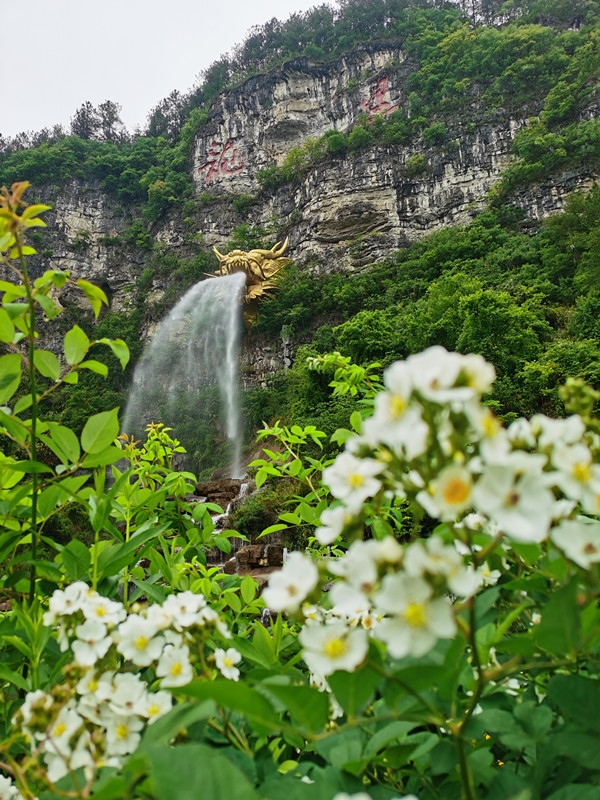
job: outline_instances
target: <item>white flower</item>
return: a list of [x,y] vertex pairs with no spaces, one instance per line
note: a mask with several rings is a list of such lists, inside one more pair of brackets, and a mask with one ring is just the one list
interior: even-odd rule
[[405,458],[411,460],[424,452],[428,433],[428,427],[421,418],[421,407],[416,401],[411,404],[412,377],[410,368],[406,362],[396,362],[384,372],[384,383],[387,390],[376,395],[374,403],[374,414],[363,423],[363,440],[372,446],[382,443],[393,449],[401,451]]
[[154,622],[142,616],[132,614],[117,628],[117,650],[126,658],[138,666],[148,666],[158,659],[165,644],[163,636],[157,633],[157,628]]
[[240,672],[235,665],[241,660],[241,654],[233,648],[230,648],[226,651],[218,647],[214,652],[216,665],[219,670],[224,677],[231,680],[236,681],[239,679]]
[[299,640],[303,648],[303,657],[310,670],[325,676],[329,675],[338,670],[352,671],[365,659],[368,648],[368,639],[366,631],[356,628],[351,630],[342,622],[333,622],[326,625],[310,625],[303,628],[299,635]]
[[336,540],[341,534],[343,530],[352,520],[352,515],[344,505],[325,509],[321,515],[321,526],[317,527],[315,531],[315,536],[320,543],[325,546],[330,544]]
[[149,724],[151,724],[171,709],[173,704],[173,698],[170,692],[166,691],[160,691],[156,692],[148,692],[143,694],[136,702],[133,709],[135,713],[149,720]]
[[111,639],[107,634],[107,630],[105,625],[99,621],[87,620],[75,628],[77,640],[73,642],[72,647],[75,662],[81,666],[88,667],[93,666],[97,660],[104,657],[112,643]]
[[[473,499],[478,511],[486,515],[497,524],[499,529],[513,539],[520,542],[542,542],[547,536],[554,509],[554,495],[547,489],[545,478],[540,474],[519,474],[511,465],[490,465],[475,486],[473,492]],[[534,466],[537,462],[534,456],[529,456],[530,463]]]
[[74,735],[81,727],[84,723],[83,719],[73,707],[65,706],[59,712],[56,718],[49,728],[43,746],[46,752],[64,757],[68,757],[71,752],[70,741]]
[[[19,710],[25,724],[27,725],[32,722],[34,722],[37,715],[45,716],[45,713],[51,709],[53,705],[53,697],[41,690],[36,690],[27,694],[24,702]],[[18,725],[18,719],[16,715],[11,720],[13,725]]]
[[407,363],[410,367],[415,389],[426,399],[441,404],[453,402],[467,402],[475,396],[474,388],[464,385],[456,386],[460,374],[463,367],[463,357],[459,353],[449,352],[442,346],[433,346],[420,353],[408,357]]
[[428,583],[420,578],[402,574],[395,574],[384,577],[382,589],[375,597],[375,604],[378,611],[393,615],[382,620],[375,630],[376,638],[386,642],[390,654],[397,659],[411,654],[417,658],[428,652],[435,644],[439,638],[450,638],[456,634],[456,625],[451,608],[446,598],[442,597],[432,599],[432,588]]
[[111,600],[96,593],[88,593],[81,605],[81,609],[86,619],[100,621],[105,625],[116,624],[120,622],[126,617],[127,613],[122,604]]
[[580,441],[585,431],[584,423],[578,415],[573,415],[565,419],[554,419],[540,414],[532,417],[531,422],[531,428],[533,432],[538,438],[538,444],[541,449],[551,448],[567,444],[574,444]]
[[0,775],[0,800],[23,800],[23,796],[19,791],[10,778],[6,777]]
[[267,607],[274,612],[295,612],[317,585],[319,574],[317,567],[310,557],[298,552],[292,552],[280,571],[271,574],[267,588],[263,592],[263,598]]
[[482,577],[471,568],[465,567],[462,558],[454,547],[445,546],[437,536],[432,536],[426,540],[418,540],[409,546],[406,551],[404,562],[406,574],[415,577],[422,577],[428,574],[432,576],[443,576],[449,589],[453,594],[463,597],[468,597],[475,593],[482,583]]
[[600,522],[583,518],[575,520],[564,520],[555,528],[551,532],[551,539],[565,554],[569,559],[585,569],[591,569],[592,565],[600,562]]
[[486,394],[491,392],[493,384],[496,378],[496,372],[495,367],[484,359],[481,355],[472,353],[461,356],[461,376],[464,382],[478,395]]
[[144,727],[144,722],[139,717],[132,715],[123,716],[119,715],[115,715],[106,720],[106,752],[108,756],[123,755],[131,753],[138,747],[141,738],[139,731]]
[[161,687],[175,687],[187,685],[194,677],[193,669],[189,660],[189,648],[185,646],[177,648],[171,645],[167,645],[164,650],[156,667],[156,673],[158,677],[163,678],[160,682]]
[[582,444],[562,445],[555,448],[552,457],[552,462],[558,471],[553,476],[556,484],[570,499],[582,501],[585,506],[589,505],[593,508],[598,503],[596,499],[600,493],[600,465],[592,464],[592,454],[588,447]]
[[131,714],[137,702],[143,695],[147,688],[147,685],[137,674],[131,673],[118,673],[114,676],[113,683],[113,692],[110,698],[109,707],[114,714],[121,715]]
[[370,610],[371,604],[367,596],[354,586],[344,582],[336,582],[328,594],[332,604],[332,611],[334,615],[349,618],[359,617]]
[[178,630],[197,624],[197,613],[207,605],[204,595],[194,593],[190,591],[185,591],[175,594],[169,595],[162,606],[164,612],[170,615],[173,621],[174,627]]
[[374,477],[383,470],[383,465],[374,459],[358,458],[348,452],[343,452],[336,459],[334,463],[323,471],[323,482],[328,486],[333,496],[343,501],[350,511],[354,513],[359,511],[364,501],[378,492],[381,487],[381,482]]
[[106,672],[99,676],[96,670],[89,669],[79,681],[76,685],[76,691],[83,696],[91,695],[90,702],[96,703],[108,699],[112,694],[114,690],[113,681],[113,673]]
[[44,613],[43,619],[44,625],[53,626],[59,617],[71,615],[80,610],[89,590],[88,585],[80,581],[69,585],[63,590],[55,590],[49,600],[49,611]]
[[446,521],[454,521],[466,509],[472,505],[472,491],[473,485],[471,473],[464,466],[452,465],[443,469],[429,485],[428,490],[419,492],[417,496],[417,500],[431,517]]
[[328,560],[328,568],[330,572],[344,578],[347,582],[360,591],[368,594],[373,588],[376,582],[378,574],[376,556],[376,543],[372,540],[368,541],[356,540],[342,557]]

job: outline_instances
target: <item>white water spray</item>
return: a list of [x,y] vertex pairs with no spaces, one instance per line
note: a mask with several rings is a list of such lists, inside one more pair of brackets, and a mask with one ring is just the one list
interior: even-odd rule
[[139,438],[148,422],[160,421],[173,428],[175,436],[186,446],[184,431],[193,429],[199,422],[197,415],[203,413],[203,392],[210,386],[219,386],[222,419],[230,446],[231,477],[241,477],[241,428],[238,398],[238,346],[242,319],[240,297],[246,280],[243,272],[202,281],[189,290],[161,323],[145,350],[136,368],[123,422],[123,431]]

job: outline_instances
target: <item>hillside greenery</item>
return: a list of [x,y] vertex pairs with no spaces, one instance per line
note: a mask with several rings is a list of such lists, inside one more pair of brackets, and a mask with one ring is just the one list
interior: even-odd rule
[[[174,92],[151,112],[146,131],[132,137],[122,130],[115,104],[83,105],[74,115],[69,134],[55,130],[26,138],[1,144],[0,185],[26,178],[37,187],[61,186],[75,179],[100,186],[116,200],[127,220],[121,233],[107,241],[125,260],[136,250],[145,263],[132,290],[130,307],[118,314],[106,313],[98,323],[101,335],[122,335],[136,360],[143,319],[159,320],[189,287],[217,265],[197,234],[206,205],[228,203],[231,209],[230,247],[251,248],[290,229],[292,218],[259,228],[247,222],[258,196],[194,195],[190,166],[193,141],[218,94],[291,59],[333,60],[370,40],[399,42],[408,55],[407,103],[387,117],[363,118],[348,132],[331,131],[290,151],[281,166],[257,173],[262,194],[298,180],[325,160],[353,157],[369,147],[400,148],[406,155],[403,168],[407,179],[428,171],[431,155],[453,150],[487,118],[527,109],[533,116],[514,138],[514,161],[490,195],[490,209],[465,228],[444,230],[351,275],[313,276],[290,268],[275,299],[263,305],[256,331],[277,338],[283,329],[306,344],[292,370],[271,379],[267,387],[246,393],[244,402],[248,437],[263,420],[279,416],[318,419],[325,430],[333,431],[354,401],[330,397],[327,375],[307,371],[301,355],[335,349],[361,363],[377,360],[385,364],[435,342],[464,352],[474,348],[495,362],[499,375],[492,403],[504,418],[542,408],[556,415],[564,412],[556,387],[571,373],[598,384],[600,366],[593,320],[600,290],[596,274],[598,191],[572,197],[565,212],[533,230],[510,203],[516,191],[566,169],[593,170],[600,161],[600,122],[581,113],[592,102],[600,66],[600,19],[595,2],[555,0],[514,4],[486,0],[481,8],[488,22],[502,14],[503,26],[491,26],[469,17],[469,9],[425,0],[341,0],[333,7],[324,6],[252,29],[244,42],[205,71],[202,83],[185,96]],[[108,382],[93,373],[57,393],[53,402],[57,416],[79,431],[88,412],[110,407],[123,398],[130,371],[123,377],[113,371]],[[176,253],[153,239],[151,225],[166,213],[177,214],[187,231],[185,248]],[[212,468],[202,454],[208,450],[219,464],[213,413],[188,444],[197,469],[204,474]],[[168,288],[160,301],[149,305],[147,293],[155,280]],[[366,243],[360,236],[350,245],[358,254]],[[93,324],[82,322],[91,337]]]

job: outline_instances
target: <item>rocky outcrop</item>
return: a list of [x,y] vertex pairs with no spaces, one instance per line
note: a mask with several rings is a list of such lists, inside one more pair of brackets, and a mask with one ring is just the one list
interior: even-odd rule
[[[499,110],[484,117],[473,107],[468,119],[447,117],[445,141],[429,147],[420,138],[407,145],[377,145],[338,157],[324,155],[294,183],[286,183],[274,191],[261,191],[256,174],[262,169],[281,164],[292,149],[331,130],[347,133],[362,116],[388,115],[408,104],[406,78],[414,68],[399,43],[371,43],[357,48],[336,62],[314,63],[302,57],[248,81],[217,99],[206,123],[199,131],[193,149],[193,179],[200,202],[194,218],[205,246],[226,250],[233,231],[242,221],[232,204],[232,196],[252,195],[244,222],[267,229],[272,237],[290,236],[289,254],[298,266],[314,274],[360,269],[431,232],[451,224],[466,224],[485,207],[488,195],[511,160],[511,146],[517,132],[539,108],[522,109],[518,114]],[[138,278],[150,257],[145,251],[115,246],[115,237],[126,223],[117,206],[97,186],[74,183],[57,192],[51,189],[38,191],[40,201],[50,201],[56,210],[47,215],[48,227],[35,270],[58,267],[95,282],[105,290],[115,312],[129,308]],[[557,176],[536,187],[525,188],[514,198],[529,219],[538,220],[562,209],[567,194],[575,188],[587,188],[597,175],[582,168]],[[283,341],[247,339],[243,375],[247,386],[262,382],[267,374],[292,364],[294,344]],[[192,230],[177,212],[161,220],[152,232],[159,245],[185,259]],[[149,299],[159,302],[169,287],[169,276],[162,271],[147,289]],[[599,99],[596,95],[581,117],[598,117]],[[61,295],[61,303],[82,303],[79,293],[68,290]],[[148,315],[142,329],[149,336],[156,321]]]

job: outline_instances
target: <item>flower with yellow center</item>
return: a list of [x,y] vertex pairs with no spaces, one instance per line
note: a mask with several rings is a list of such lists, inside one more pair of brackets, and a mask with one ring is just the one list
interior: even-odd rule
[[427,491],[423,490],[417,494],[417,500],[425,509],[430,516],[445,521],[455,521],[466,510],[472,505],[472,494],[473,484],[472,475],[466,467],[461,465],[451,465],[441,470],[437,476],[429,485]]
[[366,630],[359,628],[352,628],[344,622],[337,621],[325,625],[309,624],[304,627],[299,636],[300,642],[303,648],[303,657],[311,672],[324,676],[329,675],[338,670],[353,671],[366,657],[368,646],[368,638]]
[[218,669],[225,678],[236,681],[239,679],[240,671],[235,665],[239,663],[241,659],[241,654],[233,648],[230,648],[226,651],[220,648],[215,651],[215,662]]
[[164,649],[156,667],[156,675],[162,679],[160,683],[161,687],[174,687],[187,685],[193,678],[193,670],[189,658],[189,648],[186,646],[176,647],[173,645],[167,645]]
[[385,616],[374,630],[373,635],[387,644],[390,655],[396,658],[402,658],[408,655],[419,657],[430,651],[440,638],[452,638],[456,632],[456,626],[450,604],[445,597],[434,597],[431,585],[422,578],[402,573],[396,573],[385,576],[381,589],[374,597],[375,608]]

